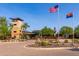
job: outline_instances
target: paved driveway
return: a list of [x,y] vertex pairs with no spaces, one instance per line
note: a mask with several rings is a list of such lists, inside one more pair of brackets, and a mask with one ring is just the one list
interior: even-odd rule
[[17,43],[0,43],[0,55],[5,56],[79,56],[79,49],[40,49],[38,48],[39,49],[34,48],[30,48],[26,47],[27,48],[23,47],[27,44],[32,43],[34,42],[28,41],[27,42]]

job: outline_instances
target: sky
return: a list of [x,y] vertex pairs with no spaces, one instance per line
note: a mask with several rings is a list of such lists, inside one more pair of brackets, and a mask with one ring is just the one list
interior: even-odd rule
[[[18,17],[24,20],[23,22],[29,23],[27,24],[31,27],[27,28],[27,31],[39,30],[46,26],[52,28],[52,30],[55,26],[58,32],[59,30],[62,26],[69,26],[74,28],[79,25],[79,4],[77,3],[59,3],[58,6],[59,4],[59,8],[57,12],[55,13],[50,13],[49,10],[50,7],[53,7],[58,4],[56,3],[0,3],[0,16],[5,16],[6,17],[8,22],[11,22],[11,18],[10,20],[11,16],[13,18]],[[67,20],[66,15],[67,13],[71,12],[73,13],[73,17],[72,18],[68,18]]]

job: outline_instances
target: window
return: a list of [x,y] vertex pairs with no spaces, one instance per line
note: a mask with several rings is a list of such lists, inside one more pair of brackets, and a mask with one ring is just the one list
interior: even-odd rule
[[16,31],[13,32],[16,33]]
[[21,33],[21,30],[20,31]]
[[14,40],[16,37],[17,36],[14,36]]
[[13,24],[16,25],[18,24]]

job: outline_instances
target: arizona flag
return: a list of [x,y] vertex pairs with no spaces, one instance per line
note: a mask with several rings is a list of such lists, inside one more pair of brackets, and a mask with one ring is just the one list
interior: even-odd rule
[[70,18],[73,17],[73,13],[71,12],[67,14],[66,17],[66,18]]
[[58,8],[58,5],[54,5],[56,6],[50,8],[49,11],[51,13],[57,12]]

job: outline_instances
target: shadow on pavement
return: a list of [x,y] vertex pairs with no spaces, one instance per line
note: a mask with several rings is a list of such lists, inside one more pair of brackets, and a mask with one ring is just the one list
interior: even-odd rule
[[71,49],[67,49],[69,50],[74,51],[79,51],[79,48],[75,48]]

